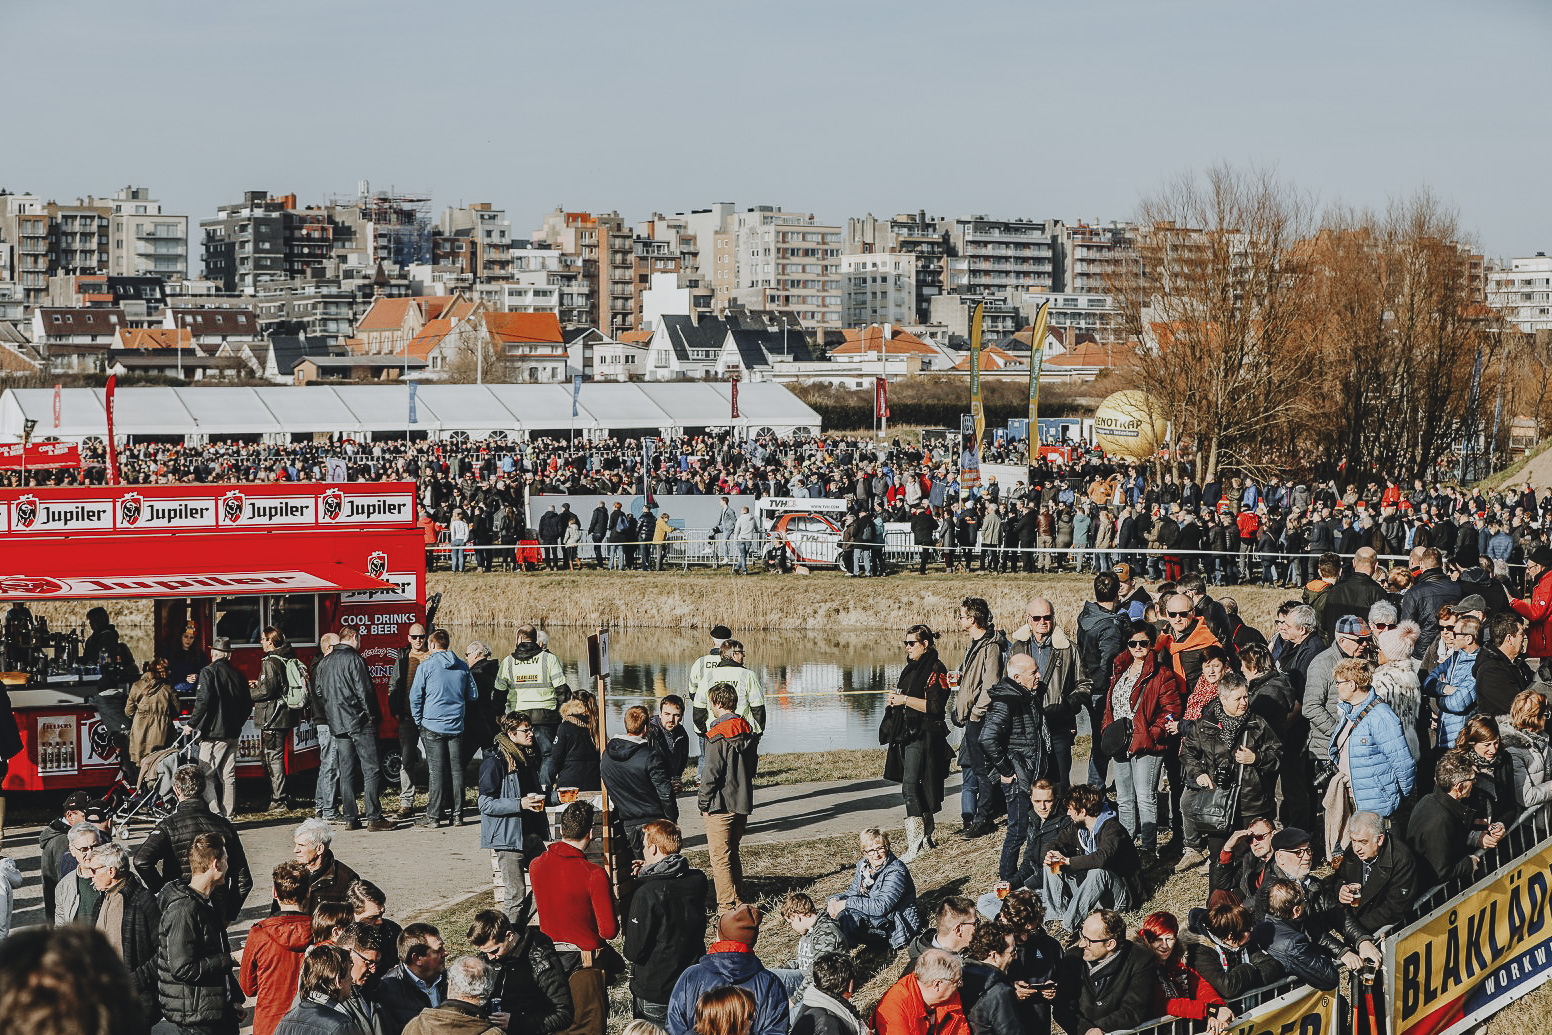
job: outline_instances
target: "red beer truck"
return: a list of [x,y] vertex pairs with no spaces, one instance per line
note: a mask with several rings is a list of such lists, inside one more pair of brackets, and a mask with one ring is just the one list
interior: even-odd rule
[[[385,770],[397,765],[396,725],[385,706],[398,649],[405,645],[407,628],[425,614],[424,536],[417,526],[413,483],[283,483],[254,485],[91,486],[0,490],[0,608],[10,607],[3,617],[5,677],[25,750],[12,760],[0,790],[19,791],[106,787],[113,782],[120,761],[103,755],[99,712],[88,699],[98,691],[98,658],[83,657],[83,634],[50,615],[51,605],[63,601],[95,601],[114,615],[115,602],[151,601],[155,654],[175,653],[187,628],[194,631],[194,647],[206,660],[213,637],[231,638],[234,664],[248,679],[257,679],[261,661],[260,633],[267,625],[281,629],[305,665],[317,657],[320,635],[347,625],[360,630],[360,646],[382,705]],[[316,731],[306,722],[293,731],[285,754],[288,772],[317,768]],[[263,777],[256,729],[250,724],[240,742],[239,777]]]

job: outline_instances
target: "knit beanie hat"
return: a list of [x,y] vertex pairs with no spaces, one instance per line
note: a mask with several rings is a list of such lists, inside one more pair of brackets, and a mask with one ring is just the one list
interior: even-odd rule
[[759,909],[752,905],[742,905],[721,917],[718,922],[718,940],[734,941],[753,948],[757,942],[762,915]]

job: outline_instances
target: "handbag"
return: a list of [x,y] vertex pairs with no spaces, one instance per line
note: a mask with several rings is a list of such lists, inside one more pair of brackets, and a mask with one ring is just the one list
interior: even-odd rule
[[[1198,833],[1211,835],[1232,831],[1243,778],[1244,765],[1239,763],[1232,787],[1224,787],[1221,780],[1212,789],[1196,788],[1184,810],[1192,819]],[[1240,746],[1245,746],[1242,737]]]
[[1099,740],[1099,750],[1109,759],[1119,761],[1125,759],[1130,753],[1133,732],[1131,719],[1123,718],[1112,722],[1101,729]]
[[903,706],[897,707],[886,707],[880,722],[878,732],[879,744],[886,745],[896,742],[904,731],[905,719]]

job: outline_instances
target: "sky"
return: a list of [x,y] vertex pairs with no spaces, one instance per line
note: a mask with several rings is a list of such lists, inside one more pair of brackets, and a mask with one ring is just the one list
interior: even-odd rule
[[195,224],[248,189],[297,194],[305,204],[371,187],[432,194],[435,208],[486,200],[507,211],[517,237],[526,237],[549,209],[616,210],[629,222],[724,201],[814,212],[823,222],[925,209],[929,215],[1124,220],[1170,180],[1218,164],[1269,169],[1322,204],[1377,208],[1426,188],[1458,213],[1459,224],[1490,258],[1552,250],[1552,3],[1547,0],[1067,0],[680,2],[476,0],[269,0],[258,2],[0,0],[0,68],[13,86],[0,158],[0,187],[64,201],[138,184]]

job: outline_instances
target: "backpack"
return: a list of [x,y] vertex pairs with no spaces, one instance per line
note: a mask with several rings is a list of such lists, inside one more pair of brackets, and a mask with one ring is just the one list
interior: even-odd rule
[[298,659],[293,657],[284,660],[287,682],[284,700],[286,707],[294,711],[301,711],[306,703],[308,686],[306,669]]

